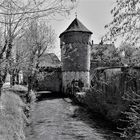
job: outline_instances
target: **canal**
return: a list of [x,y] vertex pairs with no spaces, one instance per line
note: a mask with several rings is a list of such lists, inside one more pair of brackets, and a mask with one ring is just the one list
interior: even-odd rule
[[49,98],[42,101],[37,102],[31,115],[32,117],[32,122],[30,126],[26,129],[27,133],[27,140],[119,140],[119,137],[115,136],[112,131],[112,130],[108,128],[109,124],[104,121],[99,116],[99,120],[98,117],[90,114],[85,108],[77,106],[72,104],[70,99],[67,98],[65,99],[60,98],[60,99]]

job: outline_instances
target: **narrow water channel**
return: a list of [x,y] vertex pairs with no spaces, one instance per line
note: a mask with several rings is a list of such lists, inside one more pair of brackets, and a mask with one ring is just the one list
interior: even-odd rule
[[93,115],[89,114],[83,107],[80,107],[76,105],[71,105],[73,104],[69,103],[62,99],[46,99],[46,100],[38,102],[35,107],[35,109],[32,113],[32,122],[31,126],[27,129],[27,140],[119,140],[119,137],[115,136],[112,132],[111,130],[107,129],[106,124],[100,119],[95,119]]

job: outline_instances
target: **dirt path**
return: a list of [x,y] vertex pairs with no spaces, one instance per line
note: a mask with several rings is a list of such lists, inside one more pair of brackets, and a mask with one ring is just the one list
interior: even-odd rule
[[113,135],[111,133],[109,130],[103,129],[97,125],[97,122],[94,122],[90,115],[84,110],[86,109],[77,106],[71,105],[72,104],[66,102],[62,99],[48,99],[44,101],[42,101],[37,103],[35,110],[32,114],[32,124],[30,128],[31,129],[27,129],[28,135],[27,133],[28,139],[29,140],[119,140],[119,138],[117,138]]

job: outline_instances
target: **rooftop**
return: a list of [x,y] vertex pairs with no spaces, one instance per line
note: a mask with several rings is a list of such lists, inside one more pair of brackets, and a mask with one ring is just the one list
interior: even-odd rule
[[93,33],[85,27],[77,18],[75,18],[66,30],[62,33],[61,33],[59,37],[60,37],[64,34],[68,32],[85,32],[91,34]]
[[53,53],[47,53],[41,56],[39,62],[40,60],[39,66],[42,67],[56,67],[54,68],[59,67],[61,66],[61,63],[57,56]]

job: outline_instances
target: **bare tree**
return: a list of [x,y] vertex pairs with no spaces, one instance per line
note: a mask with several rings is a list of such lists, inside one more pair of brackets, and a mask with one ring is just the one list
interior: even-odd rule
[[51,48],[54,46],[55,40],[56,38],[54,30],[52,30],[51,26],[49,26],[43,22],[32,21],[28,28],[26,30],[24,34],[25,42],[24,42],[27,48],[25,53],[27,57],[25,58],[27,59],[29,59],[25,62],[29,64],[26,64],[26,70],[28,74],[28,82],[29,90],[31,89],[32,85],[31,85],[33,81],[32,82],[32,77],[34,77],[36,73],[37,70],[38,72],[39,61],[40,57],[45,53],[45,51]]
[[[69,0],[37,0],[39,1],[33,0],[26,0],[22,1],[18,0],[2,0],[2,2],[0,2],[0,25],[1,33],[0,52],[0,60],[2,64],[0,67],[3,71],[0,71],[0,90],[5,80],[6,76],[9,68],[11,68],[7,66],[10,65],[10,61],[11,53],[13,46],[17,37],[21,36],[24,28],[26,27],[31,19],[35,19],[43,17],[46,17],[47,19],[54,18],[57,14],[62,15],[63,15],[70,12],[69,11],[73,8],[73,4],[70,3],[73,1]],[[7,62],[3,64],[2,62]]]
[[26,95],[27,102],[30,102],[30,92],[32,88],[33,90],[33,85],[34,85],[36,81],[35,78],[37,74],[39,71],[39,67],[40,57],[50,49],[54,46],[55,41],[56,37],[55,33],[51,26],[48,25],[44,22],[39,21],[35,19],[28,24],[28,25],[24,31],[22,38],[17,39],[16,45],[17,43],[16,52],[16,59],[13,71],[13,79],[12,77],[13,81],[15,77],[14,76],[18,75],[18,73],[21,69],[26,76],[26,81],[28,85],[28,92]]

